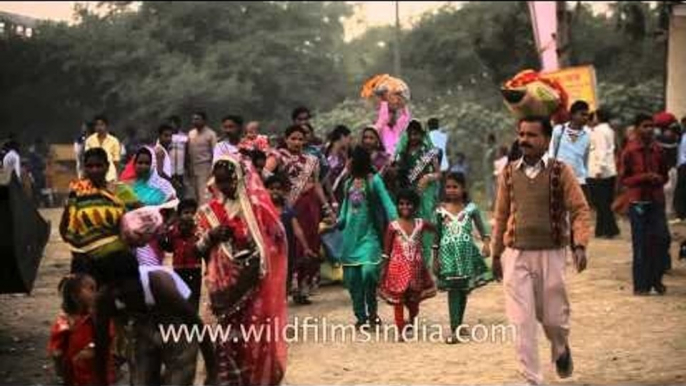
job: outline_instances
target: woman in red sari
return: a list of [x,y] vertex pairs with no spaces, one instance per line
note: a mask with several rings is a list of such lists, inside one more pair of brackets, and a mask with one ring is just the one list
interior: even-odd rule
[[[307,129],[299,125],[295,125],[288,128],[285,133],[286,148],[279,149],[277,154],[271,156],[265,168],[268,172],[273,173],[278,169],[289,178],[290,192],[287,198],[289,204],[295,211],[296,217],[302,228],[311,251],[319,251],[321,243],[319,232],[319,224],[323,216],[331,224],[335,223],[335,215],[329,203],[319,180],[319,172],[320,164],[318,158],[303,152],[305,137]],[[295,275],[297,279],[297,288],[294,295],[294,302],[303,305],[312,303],[309,299],[310,291],[319,272],[321,261],[320,256],[306,253],[306,248],[298,243],[296,247]]]
[[[221,339],[216,343],[219,371],[219,385],[278,385],[286,372],[287,345],[282,334],[287,321],[285,287],[287,263],[287,244],[285,231],[268,193],[261,183],[260,177],[249,163],[226,156],[215,161],[210,188],[213,198],[209,203],[200,208],[197,214],[198,242],[197,246],[202,255],[208,256],[206,280],[212,311],[226,331],[230,328],[232,335],[226,339]],[[262,337],[240,335],[242,330],[247,332],[252,327],[258,334],[262,331]]]

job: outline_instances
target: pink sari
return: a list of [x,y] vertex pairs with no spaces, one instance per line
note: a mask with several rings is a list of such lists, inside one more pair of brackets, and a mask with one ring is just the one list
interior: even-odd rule
[[[253,336],[246,340],[240,339],[235,343],[232,338],[217,343],[219,371],[219,383],[223,385],[275,385],[282,382],[286,369],[287,345],[282,335],[287,321],[286,296],[287,244],[285,231],[270,198],[259,177],[250,164],[230,157],[225,157],[215,161],[229,161],[235,166],[239,183],[236,200],[227,199],[211,185],[213,199],[199,210],[197,216],[198,234],[201,240],[206,239],[208,233],[220,224],[231,227],[235,237],[229,242],[219,244],[210,251],[210,259],[207,267],[206,282],[213,312],[218,318],[220,324],[240,333],[242,327],[247,332],[252,326],[258,334],[262,328],[262,338]],[[244,288],[236,288],[246,284],[241,282],[242,264],[234,258],[236,253],[249,248],[255,249],[259,260],[259,278],[246,292]],[[235,292],[241,292],[240,299],[228,302],[221,299],[235,298]],[[229,213],[239,207],[240,211],[232,217]]]
[[387,101],[382,101],[379,106],[378,117],[375,126],[380,136],[387,153],[392,156],[395,154],[397,145],[402,135],[405,131],[411,119],[411,115],[408,106],[403,107],[401,111],[396,111],[396,117],[395,122],[391,123],[391,112]]

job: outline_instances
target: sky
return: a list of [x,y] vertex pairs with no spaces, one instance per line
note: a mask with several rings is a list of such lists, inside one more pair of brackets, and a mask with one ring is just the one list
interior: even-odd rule
[[[355,14],[345,21],[346,35],[346,41],[362,34],[367,27],[395,24],[395,2],[390,1],[366,2],[348,2],[355,6]],[[64,21],[72,21],[73,7],[77,2],[68,1],[44,2],[1,1],[0,10],[37,18]],[[398,3],[401,25],[405,28],[410,27],[414,21],[418,20],[424,12],[432,12],[444,5],[459,7],[462,2],[458,1],[425,2],[413,1],[402,1]],[[607,2],[593,2],[595,11],[602,11],[607,9]],[[97,1],[79,2],[94,7]]]

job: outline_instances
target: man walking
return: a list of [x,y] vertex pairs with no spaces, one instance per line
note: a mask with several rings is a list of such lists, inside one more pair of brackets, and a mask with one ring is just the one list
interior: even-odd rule
[[587,168],[590,149],[590,129],[586,126],[590,116],[589,104],[584,101],[575,101],[570,108],[571,121],[559,126],[555,127],[552,136],[553,140],[550,142],[549,153],[551,158],[561,161],[571,167],[578,182],[581,186],[587,200],[591,200],[586,183],[587,184],[588,173]]
[[102,148],[108,155],[109,168],[106,177],[106,182],[113,182],[117,180],[117,175],[121,158],[121,145],[118,139],[109,133],[108,128],[109,123],[106,117],[102,116],[98,116],[94,118],[95,129],[95,133],[88,137],[85,143],[85,152],[93,148]]
[[674,195],[673,207],[678,220],[686,220],[686,116],[682,120],[682,125],[681,140],[678,148],[677,161],[677,183]]
[[[499,181],[495,215],[496,224],[493,240],[493,272],[498,280],[502,279],[504,283],[506,310],[509,321],[517,328],[516,350],[524,378],[531,384],[539,384],[543,381],[538,357],[537,334],[537,321],[541,323],[552,346],[552,359],[561,378],[572,376],[573,369],[572,354],[568,343],[570,307],[565,286],[566,247],[572,244],[574,265],[579,273],[586,268],[586,247],[589,237],[590,211],[580,186],[570,167],[546,155],[552,132],[550,121],[547,117],[524,118],[519,124],[518,137],[523,156],[507,165]],[[572,237],[569,232],[567,217],[571,220]]]
[[185,174],[188,169],[187,166],[189,159],[188,154],[188,135],[182,131],[181,127],[182,125],[180,117],[176,116],[171,116],[169,119],[169,124],[173,127],[173,132],[170,146],[168,150],[172,170],[171,181],[177,193],[177,197],[184,198],[186,193],[186,178]]
[[602,109],[598,109],[596,115],[599,124],[592,128],[589,163],[589,173],[588,184],[593,197],[597,213],[595,233],[595,237],[612,239],[619,234],[619,229],[613,212],[611,208],[614,196],[617,172],[615,158],[615,132],[610,126],[608,113]]
[[448,138],[448,134],[440,128],[439,118],[432,118],[428,120],[429,134],[431,140],[434,146],[440,149],[442,156],[441,155],[440,171],[443,173],[448,172],[450,164],[448,158],[447,150]]
[[169,152],[171,149],[173,134],[174,130],[172,126],[168,124],[161,124],[158,129],[158,138],[154,149],[157,163],[157,171],[160,176],[170,181],[172,176],[172,164]]
[[215,145],[213,152],[213,159],[216,160],[222,157],[222,156],[231,155],[235,156],[239,154],[239,147],[243,133],[243,126],[244,122],[242,117],[237,115],[227,115],[222,120],[222,133],[223,138]]
[[208,200],[207,189],[206,185],[211,175],[213,151],[217,143],[217,138],[216,134],[211,128],[207,126],[207,115],[203,112],[196,112],[192,118],[193,129],[189,132],[188,152],[190,159],[190,175],[193,187],[194,195],[200,205],[205,204]]
[[648,295],[653,288],[660,295],[666,293],[666,288],[662,283],[662,277],[665,271],[670,268],[671,262],[669,252],[671,240],[665,213],[665,197],[663,187],[668,179],[668,166],[661,148],[654,140],[654,128],[652,117],[646,114],[639,114],[635,121],[637,137],[628,143],[621,156],[620,165],[620,174],[621,182],[627,189],[626,193],[630,202],[629,215],[631,222],[633,254],[633,273],[634,293],[638,296]]
[[487,138],[487,145],[484,153],[482,169],[485,181],[487,197],[488,198],[489,206],[492,210],[493,203],[495,202],[495,186],[497,182],[495,178],[495,162],[498,156],[498,148],[496,136],[492,133],[490,133]]

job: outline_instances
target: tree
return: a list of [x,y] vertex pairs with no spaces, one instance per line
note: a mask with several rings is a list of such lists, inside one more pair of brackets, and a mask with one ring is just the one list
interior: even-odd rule
[[329,109],[343,99],[348,90],[342,53],[344,48],[342,18],[350,14],[349,5],[335,2],[314,3],[302,2],[143,2],[137,10],[131,10],[129,2],[102,2],[101,7],[108,10],[103,16],[85,8],[77,8],[80,22],[73,26],[51,23],[42,24],[34,40],[11,39],[0,42],[0,53],[14,59],[1,62],[3,90],[0,123],[1,129],[18,131],[42,116],[41,127],[47,129],[52,140],[70,140],[82,120],[98,112],[106,112],[115,123],[114,128],[136,124],[140,131],[151,131],[161,119],[172,113],[188,116],[196,108],[206,109],[216,125],[219,116],[234,112],[271,123],[287,121],[290,111],[295,105],[304,104]]

